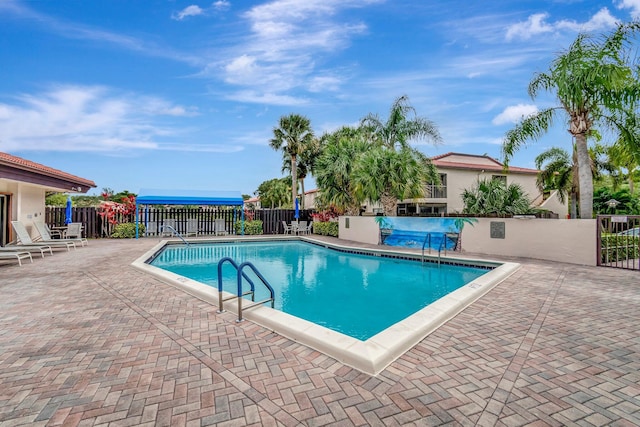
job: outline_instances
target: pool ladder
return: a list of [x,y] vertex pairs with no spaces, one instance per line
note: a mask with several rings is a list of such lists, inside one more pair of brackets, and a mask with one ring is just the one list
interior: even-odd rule
[[[455,237],[450,238],[455,242],[454,250],[457,245],[457,241],[459,237],[459,233],[443,233],[442,239],[438,248],[438,266],[441,262],[441,253],[444,248],[445,256],[447,251],[446,244],[447,240],[449,236],[455,234]],[[424,263],[425,253],[425,247],[428,242],[429,254],[431,253],[431,233],[427,233],[423,242],[422,249],[422,253],[421,260],[422,264]]]
[[160,227],[160,235],[163,235],[166,229],[167,229],[172,232],[175,236],[179,238],[188,246],[189,244],[179,232],[173,227],[169,225],[164,225]]
[[[272,309],[274,306],[275,296],[274,289],[252,263],[246,262],[239,265],[230,257],[224,257],[218,263],[217,271],[218,273],[218,312],[221,313],[225,311],[223,306],[224,302],[232,299],[237,298],[238,319],[235,321],[240,322],[243,320],[243,310],[247,310],[264,304],[270,301]],[[237,271],[237,294],[223,299],[222,268],[224,263],[229,262]],[[251,279],[244,271],[245,268],[250,268],[253,272],[260,280],[269,291],[270,297],[259,302],[255,302],[255,284]],[[251,295],[252,304],[243,307],[243,296]],[[243,292],[242,287],[243,278],[250,284],[250,291]]]

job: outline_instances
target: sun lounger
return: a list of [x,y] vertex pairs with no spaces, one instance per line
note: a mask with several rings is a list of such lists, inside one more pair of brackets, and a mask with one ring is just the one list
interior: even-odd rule
[[52,247],[45,245],[8,245],[4,247],[0,247],[0,252],[19,252],[40,253],[43,259],[45,257],[45,253],[48,252],[53,256]]
[[31,246],[43,245],[50,246],[52,249],[61,248],[71,251],[69,250],[76,247],[73,241],[56,240],[42,241],[34,242],[31,238],[24,224],[20,221],[11,221],[13,227],[16,233],[18,242],[18,246],[24,245]]
[[22,266],[22,259],[28,259],[33,262],[32,258],[31,253],[23,251],[0,251],[0,260],[17,260],[20,266]]

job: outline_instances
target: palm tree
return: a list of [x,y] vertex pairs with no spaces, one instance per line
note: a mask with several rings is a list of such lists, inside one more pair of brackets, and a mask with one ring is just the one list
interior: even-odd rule
[[279,121],[279,126],[273,129],[274,136],[270,141],[270,146],[277,150],[283,149],[283,155],[289,158],[291,166],[292,194],[292,204],[294,204],[298,194],[297,173],[298,157],[312,142],[314,138],[309,119],[303,116],[296,114],[291,114],[288,116],[282,116]]
[[569,156],[565,149],[554,147],[543,152],[535,158],[535,162],[536,168],[540,170],[536,182],[538,189],[542,192],[549,190],[558,190],[557,196],[563,204],[569,197],[571,218],[577,218],[577,196],[578,198],[577,165],[575,151],[573,156]]
[[370,151],[363,159],[365,166],[359,169],[359,192],[372,201],[381,201],[385,215],[394,215],[397,200],[412,197],[418,197],[424,194],[424,185],[428,182],[440,182],[435,169],[428,158],[408,143],[413,140],[427,140],[437,143],[442,140],[436,125],[428,119],[417,116],[415,110],[409,103],[407,96],[401,96],[395,100],[391,107],[389,116],[385,122],[376,115],[370,114],[361,120],[361,129],[377,148]]
[[[297,172],[297,177],[300,182],[301,191],[302,195],[301,200],[301,209],[305,208],[304,201],[305,190],[304,179],[314,170],[316,162],[322,150],[322,139],[314,138],[297,157],[297,164],[296,168]],[[282,172],[287,172],[292,173],[291,157],[286,154],[283,158]]]
[[595,124],[624,129],[615,119],[616,112],[624,111],[626,103],[636,97],[634,72],[631,66],[625,62],[627,56],[626,49],[630,34],[640,28],[640,23],[620,25],[614,32],[599,42],[583,34],[579,35],[567,50],[559,55],[552,63],[549,71],[535,75],[528,88],[529,94],[533,100],[542,90],[554,93],[560,106],[544,109],[524,119],[507,133],[503,145],[503,153],[506,165],[515,152],[530,139],[537,139],[549,130],[557,114],[563,111],[566,115],[569,131],[575,138],[577,154],[579,191],[580,195],[580,218],[591,218],[593,211],[593,179],[589,162],[587,139]]
[[357,215],[363,200],[357,195],[353,178],[353,171],[360,158],[371,148],[370,144],[359,130],[345,127],[333,133],[323,135],[321,139],[323,147],[322,153],[317,160],[314,173],[319,190],[318,204],[327,207],[332,205],[343,211],[348,215]]
[[526,214],[531,212],[530,202],[523,188],[518,184],[509,184],[508,186],[501,180],[487,178],[479,181],[473,188],[464,190],[462,194],[463,203],[464,203],[463,213],[467,214],[482,215],[496,214],[498,215],[513,214]]
[[606,153],[611,163],[617,170],[620,175],[624,175],[622,169],[626,169],[626,175],[631,195],[634,195],[634,173],[640,172],[640,124],[633,108],[626,112],[625,117],[626,127],[629,131],[620,133],[619,137],[613,145],[607,148]]
[[275,208],[279,208],[288,205],[288,195],[290,191],[289,184],[289,180],[286,178],[275,178],[261,183],[258,188],[255,194],[260,198],[261,205],[264,207]]

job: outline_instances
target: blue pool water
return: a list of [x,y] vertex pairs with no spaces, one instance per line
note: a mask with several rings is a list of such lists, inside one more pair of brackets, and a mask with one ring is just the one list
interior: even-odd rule
[[[266,241],[262,242],[237,242],[167,246],[151,263],[155,266],[212,286],[217,288],[217,262],[224,257],[231,257],[239,264],[246,261],[252,262],[276,291],[274,308],[364,341],[487,272],[486,269],[415,261],[376,256],[348,253],[298,241]],[[223,270],[223,282],[224,290],[235,294],[237,287],[235,268],[225,262]],[[259,280],[253,280],[256,284],[256,301],[268,298],[267,294],[260,285]]]

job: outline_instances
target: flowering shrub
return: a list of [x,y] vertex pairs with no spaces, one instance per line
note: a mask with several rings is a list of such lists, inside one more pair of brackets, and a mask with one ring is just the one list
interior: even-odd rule
[[342,213],[334,206],[330,206],[329,208],[323,211],[316,213],[312,214],[312,219],[313,217],[314,222],[333,222],[337,221],[337,219]]
[[100,206],[98,208],[98,214],[103,220],[103,233],[110,237],[114,226],[125,221],[126,217],[134,213],[135,213],[135,195],[129,195],[121,199],[122,203],[115,202],[106,200],[101,202]]
[[253,210],[244,209],[244,213],[245,221],[249,222],[254,220],[255,218],[255,211]]

